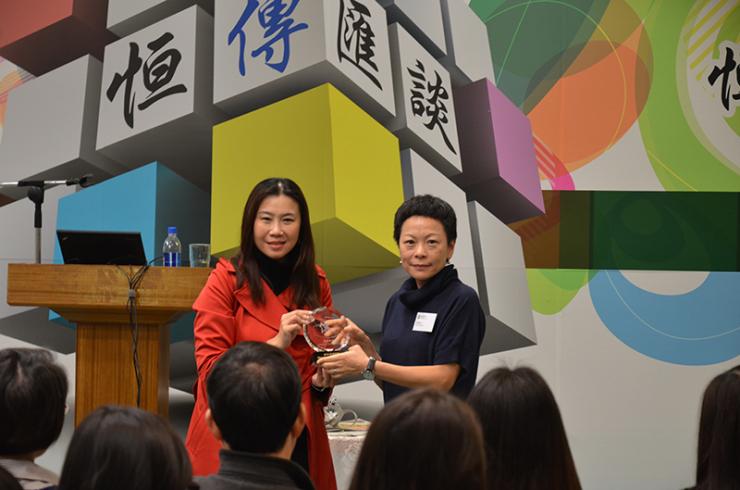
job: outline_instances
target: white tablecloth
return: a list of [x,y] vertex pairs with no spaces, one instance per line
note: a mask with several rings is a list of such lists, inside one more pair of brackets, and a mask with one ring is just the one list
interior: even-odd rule
[[352,475],[362,447],[367,431],[330,431],[328,434],[333,463],[336,477],[338,490],[347,490],[351,482]]

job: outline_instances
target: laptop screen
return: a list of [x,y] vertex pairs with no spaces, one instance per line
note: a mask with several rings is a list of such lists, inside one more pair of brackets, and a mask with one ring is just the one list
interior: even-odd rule
[[80,231],[64,230],[57,230],[57,235],[64,263],[69,264],[125,265],[146,265],[147,262],[140,233],[136,232]]

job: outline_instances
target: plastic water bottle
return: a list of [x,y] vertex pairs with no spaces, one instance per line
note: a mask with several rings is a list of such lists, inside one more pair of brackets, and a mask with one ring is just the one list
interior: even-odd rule
[[181,264],[181,258],[182,248],[181,243],[177,236],[177,228],[173,226],[167,228],[168,235],[163,244],[163,262],[165,267],[179,267]]

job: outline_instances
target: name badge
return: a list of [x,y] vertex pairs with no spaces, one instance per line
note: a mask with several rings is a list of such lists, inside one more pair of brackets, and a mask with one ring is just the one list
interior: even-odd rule
[[432,332],[433,330],[437,315],[436,313],[418,312],[413,326],[413,331],[426,332]]

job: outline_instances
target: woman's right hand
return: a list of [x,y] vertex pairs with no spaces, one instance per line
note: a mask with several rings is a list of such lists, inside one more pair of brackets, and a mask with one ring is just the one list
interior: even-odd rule
[[359,345],[367,356],[372,356],[378,359],[378,355],[372,341],[366,333],[357,325],[347,317],[347,326],[345,326],[341,334],[341,337],[349,337],[349,345]]
[[288,348],[294,339],[302,330],[304,324],[311,322],[311,312],[307,310],[295,310],[281,315],[280,329],[276,336],[269,340],[268,343],[279,348],[284,350]]

